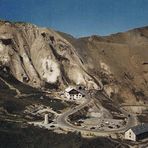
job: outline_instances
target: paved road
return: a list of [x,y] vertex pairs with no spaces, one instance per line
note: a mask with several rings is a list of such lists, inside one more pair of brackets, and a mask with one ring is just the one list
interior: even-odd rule
[[[58,117],[57,118],[57,123],[60,127],[70,130],[78,131],[80,132],[91,133],[99,135],[103,136],[101,135],[111,134],[123,132],[128,129],[132,126],[136,124],[135,117],[133,115],[129,115],[129,113],[122,109],[121,108],[121,112],[127,117],[127,122],[126,126],[124,126],[118,129],[106,130],[100,130],[86,129],[82,127],[79,127],[74,125],[69,122],[68,121],[68,116],[72,114],[73,114],[79,110],[83,108],[89,104],[94,101],[90,96],[89,94],[87,98],[86,97],[86,101],[85,103],[78,106],[74,108],[68,110]],[[102,95],[99,96],[102,97]]]

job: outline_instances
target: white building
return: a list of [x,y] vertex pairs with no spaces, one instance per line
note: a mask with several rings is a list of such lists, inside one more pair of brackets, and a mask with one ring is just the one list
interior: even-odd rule
[[125,139],[129,140],[136,141],[136,134],[132,131],[134,130],[130,129],[129,130],[125,132]]
[[125,139],[135,141],[140,140],[146,138],[148,138],[148,124],[140,124],[142,125],[138,125],[133,127],[129,129],[125,132]]
[[44,120],[44,124],[48,124],[49,123],[48,114],[45,114]]
[[84,97],[85,95],[85,93],[81,90],[77,89],[74,87],[68,87],[65,91],[65,95],[67,98],[68,99],[74,101],[74,100],[78,100]]

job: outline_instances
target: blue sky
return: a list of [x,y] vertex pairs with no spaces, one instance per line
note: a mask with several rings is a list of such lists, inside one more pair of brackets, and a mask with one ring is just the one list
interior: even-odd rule
[[0,0],[0,18],[2,19],[14,21],[21,21],[30,22],[40,26],[50,27],[58,30],[72,34],[76,37],[92,35],[92,34],[105,35],[128,30],[134,28],[148,25],[148,0]]

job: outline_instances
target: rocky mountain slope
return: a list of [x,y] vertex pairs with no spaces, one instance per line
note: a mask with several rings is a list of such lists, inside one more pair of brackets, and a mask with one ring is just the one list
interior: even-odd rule
[[61,88],[66,85],[71,84],[80,84],[84,85],[89,88],[98,88],[97,84],[94,81],[92,77],[87,74],[83,65],[79,58],[75,49],[73,46],[57,33],[52,30],[44,28],[40,28],[34,25],[22,23],[13,23],[1,21],[0,26],[0,61],[3,71],[9,70],[15,78],[22,82],[35,87],[44,87],[57,88]]
[[106,91],[108,95],[115,99],[119,101],[131,103],[131,104],[136,103],[147,102],[148,92],[148,27],[139,28],[135,29],[122,33],[113,34],[109,36],[103,36],[103,37],[95,35],[93,36],[76,39],[68,35],[61,33],[60,34],[68,40],[77,50],[79,57],[89,73],[90,74],[96,77],[96,79],[101,79],[104,86],[104,90]]
[[34,87],[59,88],[63,88],[70,84],[81,84],[89,88],[93,88],[98,89],[103,88],[106,93],[112,98],[120,102],[137,103],[146,103],[148,95],[148,27],[131,30],[124,33],[120,33],[107,36],[93,36],[77,39],[69,35],[46,28],[40,28],[32,24],[20,23],[13,23],[4,21],[0,21],[0,62],[1,72],[6,73],[11,73],[15,78],[23,83]]

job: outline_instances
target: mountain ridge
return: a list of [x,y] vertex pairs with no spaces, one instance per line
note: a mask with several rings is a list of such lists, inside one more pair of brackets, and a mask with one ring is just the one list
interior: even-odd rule
[[[34,25],[18,23],[12,24],[9,22],[7,22],[0,26],[1,52],[3,56],[1,57],[1,61],[3,65],[8,66],[15,77],[22,82],[30,83],[32,85],[41,87],[39,86],[45,85],[42,83],[52,83],[50,84],[58,83],[58,85],[63,85],[65,82],[65,80],[77,83],[85,83],[86,86],[86,79],[92,79],[82,69],[82,64],[76,54],[75,50],[70,43],[69,43],[63,38],[54,31],[50,29],[43,28],[39,28]],[[72,75],[72,70],[77,70],[77,76]],[[93,83],[93,81],[90,80],[90,83]],[[68,74],[61,74],[63,72]],[[72,69],[69,69],[71,65]],[[39,60],[35,59],[38,57]],[[67,69],[64,68],[67,67]]]
[[102,89],[106,92],[108,96],[121,101],[130,103],[135,102],[139,103],[147,100],[148,93],[147,89],[148,85],[148,65],[143,63],[147,63],[147,57],[148,53],[147,49],[148,45],[147,43],[148,39],[148,27],[137,28],[123,33],[119,33],[104,37],[95,35],[89,37],[79,38],[75,38],[71,35],[50,29],[45,28],[41,28],[35,25],[24,23],[13,23],[6,21],[1,21],[0,26],[0,50],[1,54],[0,59],[2,70],[5,71],[7,67],[15,78],[25,84],[35,87],[42,87],[58,89],[62,89],[70,85],[83,85],[89,89]]

